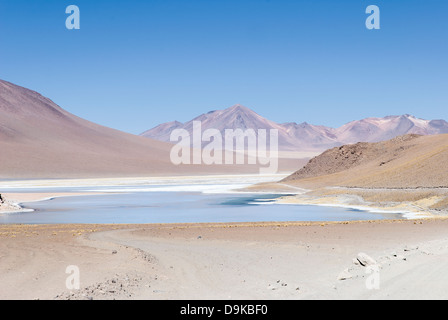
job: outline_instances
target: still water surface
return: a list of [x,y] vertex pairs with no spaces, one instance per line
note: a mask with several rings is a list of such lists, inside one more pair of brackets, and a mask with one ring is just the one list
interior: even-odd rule
[[8,190],[12,192],[75,192],[98,191],[107,193],[87,196],[61,197],[43,201],[22,204],[23,207],[36,210],[31,212],[0,215],[0,223],[50,224],[57,223],[176,223],[201,222],[249,222],[272,221],[338,221],[388,219],[398,219],[403,218],[401,214],[368,212],[346,208],[314,206],[308,205],[288,205],[275,203],[275,199],[285,194],[231,193],[225,191],[221,192],[217,189],[211,193],[206,193],[210,188],[198,185],[192,187],[171,185],[167,186],[135,186],[99,188],[85,187],[76,188],[72,187],[52,189],[22,189]]

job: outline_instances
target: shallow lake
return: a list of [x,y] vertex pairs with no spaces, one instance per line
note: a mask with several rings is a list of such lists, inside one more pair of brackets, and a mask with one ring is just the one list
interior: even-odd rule
[[0,215],[0,223],[48,224],[59,223],[177,223],[202,222],[249,222],[272,221],[338,221],[388,219],[400,219],[404,217],[400,214],[390,213],[377,213],[345,208],[305,205],[279,204],[275,203],[275,199],[285,194],[236,193],[222,192],[216,189],[211,194],[205,191],[211,189],[204,185],[186,186],[135,186],[99,188],[86,187],[82,188],[32,189],[3,190],[13,192],[78,192],[95,191],[106,192],[106,194],[60,197],[43,201],[28,203],[21,203],[23,207],[36,210],[32,212],[6,214]]

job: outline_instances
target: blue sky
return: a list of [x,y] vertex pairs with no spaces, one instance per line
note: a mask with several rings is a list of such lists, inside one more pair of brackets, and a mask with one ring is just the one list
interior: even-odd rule
[[[448,119],[448,1],[349,0],[345,1],[313,0],[133,0],[129,1],[99,0],[44,1],[28,0],[0,0],[0,78],[40,92],[74,114],[104,125],[137,134],[160,123],[173,120],[186,121],[200,114],[239,103],[251,108],[263,116],[278,122],[306,122],[336,127],[349,121],[371,116],[382,116],[408,113],[426,119]],[[371,4],[377,5],[381,11],[381,30],[367,30],[365,8]],[[65,8],[72,4],[78,5],[81,15],[81,30],[67,30]]]

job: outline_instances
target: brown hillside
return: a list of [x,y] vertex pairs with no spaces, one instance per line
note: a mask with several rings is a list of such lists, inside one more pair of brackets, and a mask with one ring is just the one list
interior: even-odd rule
[[377,188],[407,188],[430,187],[448,187],[448,134],[432,136],[404,135],[387,141],[376,143],[361,143],[333,148],[310,160],[306,166],[286,178],[281,182],[308,187],[339,186]]

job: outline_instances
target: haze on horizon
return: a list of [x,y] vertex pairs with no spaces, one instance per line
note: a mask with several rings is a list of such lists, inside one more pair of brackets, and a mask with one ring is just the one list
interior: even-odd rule
[[[433,0],[397,2],[383,1],[293,1],[289,0],[263,1],[255,0],[235,1],[174,0],[156,1],[74,1],[81,11],[81,30],[65,29],[65,4],[55,0],[40,2],[18,1],[0,2],[0,58],[3,62],[0,78],[40,92],[68,111],[99,124],[136,134],[165,122],[175,120],[183,122],[211,110],[220,110],[239,103],[276,122],[305,122],[337,128],[350,121],[369,117],[408,114],[425,119],[448,119],[446,88],[448,84],[448,46],[445,40],[448,32],[447,2]],[[381,10],[381,30],[366,30],[364,23],[366,18],[365,7],[375,3]]]

